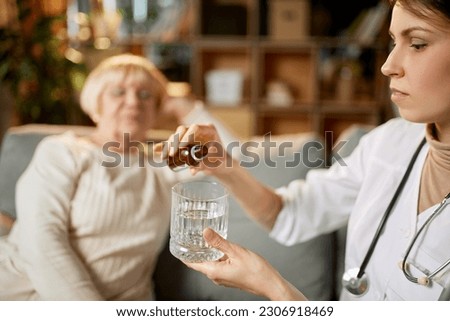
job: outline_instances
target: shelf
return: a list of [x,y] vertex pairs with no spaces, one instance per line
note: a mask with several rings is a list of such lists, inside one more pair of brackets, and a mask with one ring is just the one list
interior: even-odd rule
[[380,106],[379,102],[373,101],[362,101],[354,100],[346,102],[344,101],[333,101],[321,101],[320,106],[320,110],[326,112],[352,113],[376,113],[380,111]]
[[[322,136],[325,131],[341,132],[343,128],[355,122],[360,122],[375,125],[382,121],[383,112],[389,102],[387,95],[387,82],[379,71],[387,53],[386,47],[382,42],[366,45],[347,37],[298,37],[294,40],[273,39],[267,30],[264,34],[265,22],[260,19],[269,19],[263,2],[258,0],[197,0],[200,20],[192,39],[193,56],[191,81],[194,92],[197,96],[204,99],[206,95],[205,75],[213,69],[238,69],[242,71],[244,78],[242,101],[239,105],[252,114],[254,126],[247,127],[247,132],[260,135],[269,132],[277,134],[305,131],[314,131]],[[217,22],[223,18],[220,8],[224,9],[225,16],[234,10],[247,19],[237,33],[212,34],[204,31],[210,27],[218,28]],[[229,114],[227,121],[234,125],[239,109],[225,107],[211,110],[223,115]],[[352,79],[346,82],[346,71],[340,73],[344,63],[351,64]],[[218,20],[211,20],[211,16],[205,17],[205,8],[215,7],[211,14],[217,16]],[[230,23],[236,17],[228,16],[230,21],[226,21],[227,28],[232,29]],[[204,21],[215,25],[205,27]],[[346,61],[347,57],[352,57],[353,61]]]
[[328,151],[329,152],[339,137],[346,129],[355,124],[367,125],[368,124],[376,124],[380,122],[379,116],[376,114],[367,114],[362,113],[358,114],[332,114],[334,115],[326,114],[322,115],[321,128],[318,133],[324,137]]
[[317,97],[315,80],[316,78],[316,62],[311,48],[289,49],[283,47],[281,51],[277,51],[274,47],[268,48],[260,48],[260,67],[261,73],[258,78],[259,82],[258,96],[263,97],[267,96],[267,84],[273,81],[281,82],[287,86],[294,100],[306,103],[310,103],[315,101]]
[[222,121],[227,126],[229,130],[239,138],[245,140],[250,139],[254,133],[254,129],[255,117],[253,110],[247,105],[242,105],[239,107],[224,107],[214,106],[208,105],[207,107],[209,112],[215,117]]
[[321,47],[320,42],[316,41],[313,37],[302,39],[304,40],[272,40],[266,37],[260,37],[258,45],[263,49],[268,49],[272,48],[278,50],[284,49],[289,51],[290,50],[297,50],[301,49],[312,50],[317,49]]
[[265,117],[258,118],[258,135],[264,135],[270,132],[274,135],[294,133],[303,132],[310,132],[315,130],[314,120],[309,113],[280,113],[273,117],[266,117],[269,115],[264,115]]
[[[384,121],[385,111],[390,109],[387,78],[381,75],[380,69],[388,54],[385,38],[370,45],[359,43],[357,39],[342,37],[320,37],[304,36],[289,40],[274,39],[269,35],[269,13],[264,6],[269,1],[251,0],[190,0],[193,5],[190,33],[181,40],[171,42],[184,47],[189,66],[181,65],[183,80],[190,82],[194,96],[205,101],[210,111],[242,138],[269,132],[276,134],[310,131],[323,135],[327,130],[337,134],[355,122],[376,125]],[[209,72],[224,69],[240,70],[243,79],[241,96],[236,107],[212,105],[208,101],[208,87],[205,79]],[[124,41],[119,44],[136,53],[149,56],[148,52],[155,52],[159,43],[145,37],[140,39],[134,38]],[[228,84],[222,82],[218,87],[220,93],[226,92]],[[169,67],[162,71],[170,72],[174,59],[167,58]]]
[[276,107],[266,106],[259,108],[259,110],[258,114],[260,117],[267,116],[275,117],[280,116],[293,115],[297,114],[313,112],[315,110],[314,106],[302,105],[293,105],[289,107]]
[[253,44],[254,40],[233,36],[226,36],[222,37],[212,36],[209,37],[203,36],[196,39],[193,45],[199,48],[210,49],[214,48],[215,50],[221,49],[228,50],[226,49],[241,48],[248,48]]

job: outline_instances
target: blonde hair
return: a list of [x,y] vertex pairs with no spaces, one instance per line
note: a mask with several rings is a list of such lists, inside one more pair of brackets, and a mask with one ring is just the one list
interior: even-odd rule
[[99,104],[99,98],[108,83],[119,76],[123,76],[130,74],[142,75],[143,78],[148,79],[153,83],[154,93],[157,100],[157,106],[159,106],[163,98],[167,94],[166,90],[168,81],[164,75],[147,59],[143,57],[131,54],[122,54],[107,58],[91,71],[84,84],[80,96],[80,104],[83,111],[96,123],[101,112]]

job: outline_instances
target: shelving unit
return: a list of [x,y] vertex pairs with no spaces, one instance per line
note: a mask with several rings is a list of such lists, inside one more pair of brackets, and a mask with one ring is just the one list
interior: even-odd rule
[[[307,131],[314,131],[323,136],[326,131],[332,131],[335,138],[347,127],[354,123],[372,124],[376,125],[385,120],[386,112],[390,108],[387,92],[387,81],[379,71],[383,62],[387,55],[387,47],[379,44],[360,46],[350,39],[324,38],[310,37],[299,40],[272,40],[268,35],[260,35],[259,7],[261,0],[222,0],[208,1],[208,5],[226,6],[240,5],[247,10],[246,34],[236,35],[221,35],[202,34],[202,13],[206,1],[196,0],[194,7],[197,14],[197,25],[193,27],[191,82],[194,93],[201,99],[206,98],[205,74],[210,70],[224,68],[240,69],[244,74],[243,96],[242,103],[234,107],[208,106],[212,112],[220,110],[218,114],[227,115],[226,123],[243,133],[262,135],[266,133],[279,134]],[[293,100],[289,106],[279,107],[270,105],[267,99],[267,84],[274,80],[283,82],[290,90]],[[348,45],[360,49],[361,55],[350,61],[343,59],[341,53]],[[339,69],[335,70],[331,78],[326,80],[327,65],[332,61],[335,68],[341,66],[342,79],[339,79]],[[245,110],[247,127],[244,131],[243,124],[237,120]],[[350,75],[344,75],[350,71]]]
[[[190,30],[174,43],[169,41],[160,43],[147,39],[133,39],[119,45],[125,50],[148,56],[149,48],[159,46],[182,45],[180,50],[187,50],[189,65],[183,67],[182,76],[190,83],[194,95],[206,102],[211,113],[221,119],[239,136],[247,138],[253,135],[280,134],[309,131],[313,131],[325,137],[325,132],[332,131],[335,138],[347,127],[354,123],[359,123],[376,125],[390,117],[390,103],[388,97],[387,79],[381,75],[380,68],[388,54],[387,45],[380,42],[368,45],[362,45],[351,39],[327,37],[306,37],[280,40],[270,36],[270,2],[281,1],[291,4],[301,0],[186,0],[192,4]],[[239,69],[243,76],[242,100],[234,106],[224,106],[208,103],[205,75],[213,69]],[[289,90],[291,103],[281,107],[273,104],[269,98],[268,85],[274,81],[281,83]],[[174,125],[168,121],[168,126]]]

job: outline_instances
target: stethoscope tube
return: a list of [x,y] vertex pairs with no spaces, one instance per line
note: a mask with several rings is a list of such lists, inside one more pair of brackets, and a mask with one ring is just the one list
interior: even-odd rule
[[412,240],[406,251],[401,267],[404,275],[409,281],[423,285],[427,285],[432,277],[433,277],[440,272],[446,267],[450,264],[450,259],[448,260],[433,272],[429,274],[425,277],[421,277],[417,278],[409,274],[407,270],[407,259],[417,239],[422,232],[429,224],[441,211],[447,204],[450,199],[450,193],[448,193],[439,205],[424,223],[415,235]]
[[426,139],[423,138],[413,155],[404,174],[402,179],[397,188],[388,206],[385,211],[366,254],[359,269],[357,271],[355,268],[351,269],[344,274],[342,282],[347,291],[357,296],[362,295],[367,291],[369,283],[367,278],[362,279],[365,273],[365,270],[372,256],[374,250],[385,225],[399,196],[405,185],[409,177],[416,160],[421,150],[426,143]]

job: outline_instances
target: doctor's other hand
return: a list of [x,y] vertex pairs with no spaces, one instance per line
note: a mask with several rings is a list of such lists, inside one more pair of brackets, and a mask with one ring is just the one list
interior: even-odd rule
[[222,237],[212,229],[208,228],[204,230],[203,235],[208,244],[224,253],[224,257],[217,261],[211,262],[195,263],[183,262],[189,267],[204,274],[216,284],[228,287],[237,288],[256,295],[265,297],[271,300],[306,300],[306,297],[286,280],[261,256],[249,250],[227,240]]

